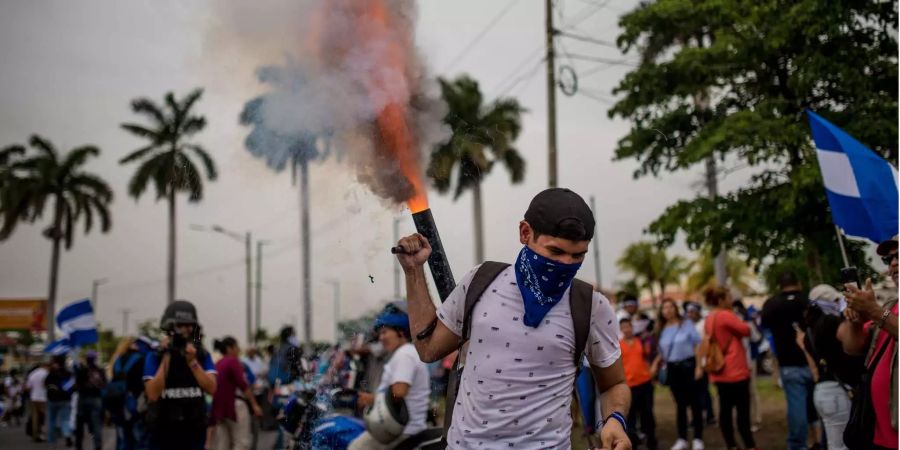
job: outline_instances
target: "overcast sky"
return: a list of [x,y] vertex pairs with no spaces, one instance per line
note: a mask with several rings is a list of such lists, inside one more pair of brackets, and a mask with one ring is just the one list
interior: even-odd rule
[[[111,233],[77,236],[72,250],[61,255],[59,305],[89,296],[93,279],[108,278],[110,282],[100,288],[98,313],[101,323],[121,333],[123,309],[131,310],[129,329],[133,334],[136,322],[159,318],[165,302],[167,208],[149,195],[137,201],[127,196],[126,185],[135,167],[120,167],[116,161],[142,143],[117,127],[121,122],[134,120],[128,102],[139,95],[159,99],[170,89],[181,95],[200,85],[206,90],[197,110],[208,117],[209,127],[197,138],[216,158],[221,179],[206,186],[204,202],[190,205],[180,196],[178,233],[178,297],[194,301],[209,336],[231,335],[244,339],[244,245],[219,234],[191,230],[191,225],[217,225],[268,240],[263,263],[263,326],[272,330],[285,323],[301,323],[298,196],[288,173],[274,174],[242,147],[248,130],[236,122],[243,103],[263,91],[253,73],[259,64],[281,62],[295,44],[289,33],[230,33],[240,15],[207,1],[56,1],[28,2],[2,0],[0,10],[0,145],[25,142],[31,133],[40,133],[64,150],[88,143],[100,146],[103,155],[85,168],[102,175],[116,192]],[[533,194],[546,187],[546,81],[541,59],[544,35],[543,1],[421,1],[416,40],[434,72],[444,75],[471,74],[490,99],[499,94],[514,95],[528,108],[518,146],[529,166],[524,184],[510,186],[508,175],[497,169],[484,184],[486,257],[509,262],[518,253],[517,224]],[[699,194],[699,172],[666,173],[665,178],[633,180],[634,161],[611,162],[615,143],[627,132],[627,123],[606,118],[611,91],[627,67],[561,59],[583,75],[578,86],[595,97],[558,95],[559,183],[586,197],[596,196],[604,285],[625,278],[613,264],[626,245],[642,238],[642,230],[670,204]],[[313,250],[314,338],[332,339],[334,311],[332,280],[341,285],[340,317],[349,318],[375,308],[392,296],[392,220],[400,216],[402,233],[413,232],[412,219],[373,196],[339,163],[329,162],[311,168]],[[0,245],[0,298],[46,297],[51,244],[39,234],[47,223],[20,227],[12,238]],[[429,198],[455,274],[458,278],[473,266],[471,197],[465,194],[456,202],[432,192]],[[560,0],[562,28],[603,41],[615,41],[618,16],[636,3],[629,0]],[[612,48],[565,39],[561,48],[570,53],[616,59],[622,57]],[[468,52],[458,56],[492,19],[511,3],[510,9]],[[736,172],[722,182],[724,191],[746,182],[748,172]],[[579,277],[594,281],[594,262],[588,258]],[[232,44],[257,39],[241,49]]]

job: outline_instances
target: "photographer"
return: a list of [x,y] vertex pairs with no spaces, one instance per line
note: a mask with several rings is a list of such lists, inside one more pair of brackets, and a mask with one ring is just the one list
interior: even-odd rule
[[171,449],[200,450],[204,448],[207,422],[207,412],[203,393],[213,395],[216,390],[216,372],[209,353],[203,349],[199,338],[200,330],[195,307],[187,301],[178,300],[168,305],[161,320],[161,327],[166,334],[161,343],[159,352],[148,354],[144,367],[145,392],[150,403],[146,418],[149,434],[151,449]]

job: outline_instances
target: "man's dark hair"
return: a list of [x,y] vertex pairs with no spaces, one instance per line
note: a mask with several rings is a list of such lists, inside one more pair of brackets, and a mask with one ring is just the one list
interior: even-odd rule
[[631,320],[632,319],[623,317],[619,321],[619,325],[624,324],[622,323],[627,323],[631,324]]
[[801,285],[797,274],[792,271],[785,271],[779,276],[778,281],[780,288],[784,289],[784,288]]

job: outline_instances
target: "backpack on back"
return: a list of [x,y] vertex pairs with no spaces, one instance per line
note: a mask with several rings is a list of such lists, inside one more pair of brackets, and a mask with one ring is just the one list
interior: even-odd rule
[[716,331],[715,320],[719,312],[716,312],[713,316],[713,320],[711,325],[712,333],[705,333],[697,350],[701,358],[703,368],[706,373],[711,374],[718,374],[724,370],[725,362],[724,350],[726,352],[730,342],[723,347],[718,342],[715,336]]
[[[510,264],[491,261],[486,261],[477,270],[466,292],[461,340],[456,359],[449,377],[445,407],[444,424],[444,441],[446,439],[453,416],[453,411],[463,370],[465,366],[463,358],[462,364],[460,358],[463,354],[471,334],[472,314],[475,306],[481,297],[497,276],[507,268]],[[590,284],[574,278],[570,290],[569,300],[575,340],[575,347],[574,362],[576,369],[576,380],[581,369],[584,351],[586,346],[590,329],[590,322],[593,297],[593,288]]]
[[127,359],[120,357],[116,359],[113,368],[112,379],[106,386],[103,397],[104,401],[104,405],[114,418],[119,417],[124,411],[129,393],[127,387],[127,375],[136,364],[144,357],[139,353],[135,353],[130,355]]

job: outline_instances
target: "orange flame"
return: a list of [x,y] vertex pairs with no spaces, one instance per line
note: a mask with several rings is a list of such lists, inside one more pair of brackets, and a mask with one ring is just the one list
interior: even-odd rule
[[[394,29],[397,24],[392,23],[392,18],[384,0],[333,0],[326,2],[327,7],[345,10],[357,23],[356,29],[357,33],[349,42],[345,41],[336,46],[325,49],[320,46],[319,51],[332,53],[331,57],[349,52],[353,46],[368,42],[384,43],[385,47],[379,50],[381,67],[368,70],[365,88],[372,98],[396,95],[398,78],[409,91],[405,102],[409,101],[413,84],[410,78],[408,55],[412,44],[406,35]],[[380,138],[376,144],[396,165],[402,175],[407,181],[411,192],[406,202],[413,214],[428,208],[426,187],[423,181],[416,139],[409,122],[409,105],[395,98],[388,101],[378,114],[374,124]],[[319,40],[321,28],[317,27],[311,42],[330,45]]]

